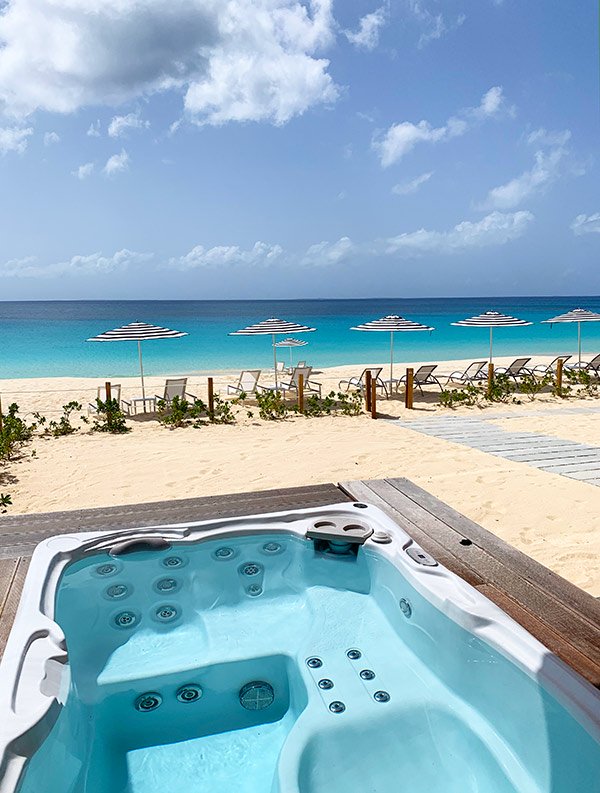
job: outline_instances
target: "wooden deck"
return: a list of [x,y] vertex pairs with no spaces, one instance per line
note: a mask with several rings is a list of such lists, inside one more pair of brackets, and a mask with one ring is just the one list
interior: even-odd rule
[[330,484],[100,509],[30,515],[0,517],[0,655],[4,647],[15,614],[32,550],[44,537],[70,532],[158,525],[323,505],[349,500],[367,501],[383,509],[425,549],[442,564],[463,578],[498,605],[544,644],[595,686],[600,688],[600,602],[501,540],[406,479],[343,482],[338,486]]

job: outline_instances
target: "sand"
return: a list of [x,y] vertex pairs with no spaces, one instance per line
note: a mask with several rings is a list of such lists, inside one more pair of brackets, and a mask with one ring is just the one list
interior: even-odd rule
[[[237,425],[168,430],[147,415],[131,420],[132,432],[123,436],[92,434],[84,427],[76,435],[60,438],[37,438],[16,460],[0,471],[0,491],[12,493],[11,514],[84,508],[192,497],[354,479],[406,476],[497,535],[592,594],[600,597],[600,488],[418,433],[409,428],[363,415],[356,417],[293,418],[280,422],[266,422],[243,416]],[[519,405],[501,405],[485,409],[485,416],[514,430],[537,431],[579,441],[597,442],[600,438],[600,400],[568,400],[568,406],[599,407],[599,412],[569,413],[564,402],[545,396]],[[61,405],[74,398],[86,403],[94,398],[98,380],[81,378],[49,378],[34,380],[0,380],[0,393],[3,405],[16,400],[25,414],[37,410],[56,419]],[[413,419],[443,411],[431,398],[417,398],[414,411],[406,411],[400,398],[379,402],[381,415]],[[328,369],[313,377],[330,388],[342,377],[361,370],[362,366]],[[192,393],[206,397],[206,376],[191,377],[188,386]],[[138,380],[121,379],[124,396],[139,395]],[[158,392],[165,378],[147,378],[147,392]],[[217,387],[223,392],[232,375],[215,373]],[[459,367],[461,362],[447,362],[439,367],[445,373]],[[479,408],[460,408],[456,414],[481,415]]]

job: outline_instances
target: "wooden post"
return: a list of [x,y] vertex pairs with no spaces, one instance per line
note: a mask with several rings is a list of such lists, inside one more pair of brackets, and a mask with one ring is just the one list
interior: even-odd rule
[[106,403],[110,402],[112,398],[111,383],[112,382],[106,381],[105,384],[105,395]]
[[211,418],[214,414],[214,382],[213,377],[208,377],[208,411]]
[[365,410],[369,413],[371,410],[371,403],[372,381],[372,374],[370,370],[366,371],[365,386]]
[[371,378],[371,415],[372,419],[377,419],[376,402],[377,395],[376,392],[377,382],[375,378]]
[[[564,361],[561,357],[557,362],[556,373],[556,389],[559,396],[563,395],[562,394],[562,390],[563,370]],[[1,412],[0,417],[1,419]]]
[[299,373],[298,380],[298,392],[297,396],[298,400],[298,408],[300,413],[304,413],[304,375]]
[[494,365],[491,361],[488,365],[488,373],[487,382],[488,394],[491,394],[494,378]]
[[414,369],[409,367],[406,371],[405,398],[405,407],[408,409],[413,409],[414,385]]

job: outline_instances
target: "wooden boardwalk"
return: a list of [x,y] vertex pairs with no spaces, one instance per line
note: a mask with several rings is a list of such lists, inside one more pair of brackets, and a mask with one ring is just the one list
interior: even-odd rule
[[33,546],[45,537],[68,532],[158,525],[332,504],[347,500],[366,501],[381,508],[442,564],[463,578],[498,605],[550,649],[600,689],[600,602],[504,542],[406,479],[381,480],[344,482],[337,486],[330,484],[100,509],[44,514],[0,517],[0,649],[2,653],[14,617]]
[[525,463],[536,468],[600,486],[600,446],[584,444],[534,432],[512,432],[491,424],[489,420],[471,417],[455,416],[438,416],[429,418],[407,421],[395,420],[391,422],[420,433],[461,444],[509,460]]

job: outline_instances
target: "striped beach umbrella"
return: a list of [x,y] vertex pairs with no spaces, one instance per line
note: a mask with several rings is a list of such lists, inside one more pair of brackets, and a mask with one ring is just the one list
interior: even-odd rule
[[275,387],[277,388],[278,382],[277,378],[276,341],[276,336],[281,335],[287,335],[308,332],[314,332],[316,328],[309,327],[301,324],[275,318],[271,318],[261,322],[230,333],[231,336],[244,335],[250,336],[259,335],[271,335],[272,339],[274,366]]
[[452,323],[450,324],[454,326],[469,327],[485,327],[489,328],[490,336],[490,355],[489,359],[491,364],[493,356],[493,328],[524,326],[532,325],[533,323],[529,321],[523,320],[495,311],[487,311],[482,314]]
[[290,367],[292,367],[292,349],[298,347],[305,346],[309,343],[305,340],[295,339],[290,337],[282,340],[275,343],[275,347],[280,348],[289,348],[290,354]]
[[576,322],[578,327],[578,359],[581,364],[581,322],[595,322],[600,321],[600,314],[586,309],[577,308],[548,320],[542,322],[551,324],[558,323],[571,323]]
[[388,315],[377,320],[371,321],[351,328],[350,330],[368,332],[384,332],[390,334],[390,383],[393,379],[394,347],[394,334],[398,332],[410,332],[427,331],[432,332],[434,328],[420,323],[409,320],[397,315]]
[[160,339],[170,339],[183,337],[188,335],[187,333],[145,323],[141,322],[134,322],[112,330],[107,331],[86,340],[90,342],[114,342],[133,341],[137,342],[138,348],[138,354],[140,369],[142,392],[142,397],[145,398],[145,390],[142,351],[141,343],[145,341]]

